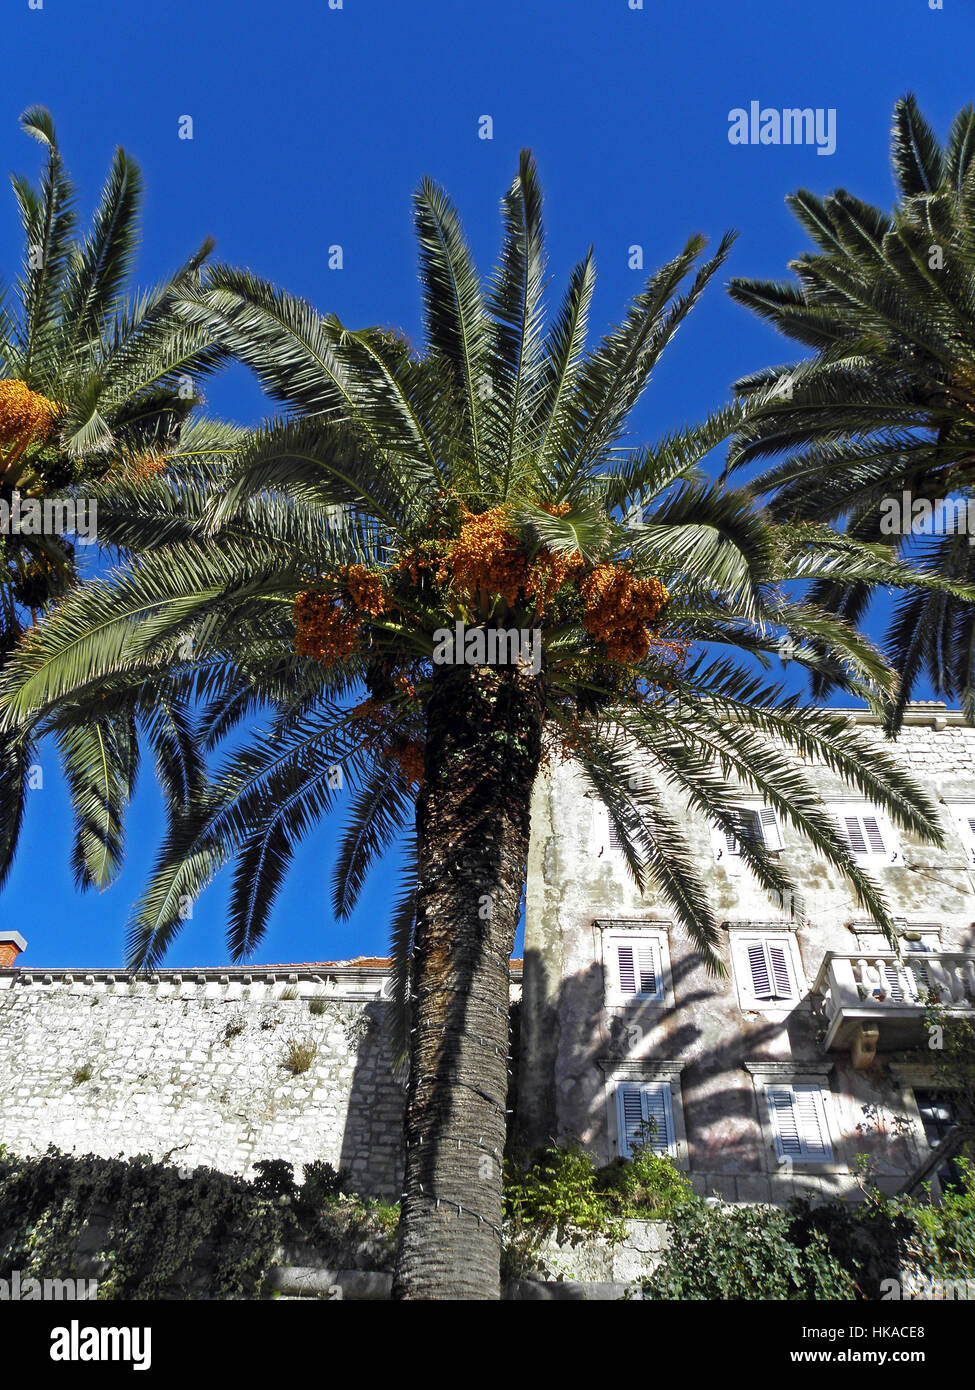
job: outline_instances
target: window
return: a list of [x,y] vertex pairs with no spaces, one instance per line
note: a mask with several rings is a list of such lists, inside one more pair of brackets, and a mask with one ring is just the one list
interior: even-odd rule
[[741,805],[732,810],[734,833],[716,827],[712,828],[712,841],[716,860],[731,868],[740,862],[741,842],[763,845],[768,852],[780,852],[784,846],[775,810],[771,807]]
[[801,963],[795,938],[788,932],[753,934],[734,932],[732,943],[732,955],[741,1009],[748,1011],[790,1010],[800,999]]
[[881,811],[871,806],[841,806],[833,806],[831,812],[839,833],[858,860],[865,862],[899,862],[900,855],[893,829]]
[[637,1146],[645,1143],[656,1153],[677,1157],[671,1089],[669,1081],[661,1080],[647,1083],[625,1082],[616,1087],[618,1147],[621,1156],[629,1158]]
[[616,967],[616,985],[620,997],[624,999],[662,999],[663,984],[659,948],[655,941],[645,938],[632,939],[614,938],[612,952],[613,962]]
[[823,1091],[820,1087],[811,1084],[767,1085],[765,1092],[777,1157],[782,1161],[826,1163],[833,1163],[833,1150],[830,1142]]
[[603,938],[603,960],[607,1006],[616,1007],[636,1002],[665,1004],[670,993],[670,972],[666,930],[649,931],[630,928],[622,931],[607,931]]
[[[607,815],[608,832],[607,836],[609,851],[622,853],[623,845],[615,824]],[[644,827],[652,836],[655,832],[656,822],[652,813],[645,807],[639,808]]]
[[[943,1092],[915,1089],[914,1094],[926,1139],[931,1148],[935,1150],[959,1121],[954,1100]],[[937,1170],[937,1177],[943,1190],[963,1187],[963,1176],[955,1159],[950,1159]]]

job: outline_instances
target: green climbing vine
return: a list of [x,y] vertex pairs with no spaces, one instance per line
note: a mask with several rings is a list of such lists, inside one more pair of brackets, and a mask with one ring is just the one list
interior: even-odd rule
[[359,1198],[344,1191],[345,1177],[326,1163],[307,1164],[302,1184],[295,1183],[291,1164],[275,1160],[256,1164],[253,1181],[201,1167],[190,1170],[141,1156],[129,1160],[63,1154],[52,1148],[38,1157],[16,1157],[0,1148],[0,1279],[16,1270],[31,1278],[97,1277],[99,1299],[221,1298],[245,1299],[259,1296],[268,1271],[280,1248],[302,1243],[327,1256],[349,1252],[365,1241],[371,1242],[371,1268],[390,1267],[398,1210],[393,1204]]

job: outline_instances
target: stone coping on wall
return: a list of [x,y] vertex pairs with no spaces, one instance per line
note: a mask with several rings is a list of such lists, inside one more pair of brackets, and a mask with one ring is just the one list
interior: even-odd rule
[[[104,968],[51,969],[19,966],[0,969],[0,989],[28,988],[51,993],[59,986],[80,992],[91,990],[99,993],[128,992],[189,997],[231,998],[287,998],[292,989],[299,998],[320,996],[342,1002],[391,998],[392,974],[389,963],[358,964],[351,962],[296,966],[190,967],[143,972],[118,967]],[[513,990],[521,983],[521,961],[511,964],[510,979]]]
[[371,999],[388,997],[389,967],[367,966],[323,966],[319,967],[271,968],[250,967],[192,968],[146,972],[118,968],[102,969],[79,968],[75,970],[16,967],[0,971],[0,990],[18,987],[46,992],[65,987],[78,992],[88,990],[100,993],[122,992],[224,998],[254,997],[281,997],[293,989],[301,997],[320,995],[340,1001],[344,999]]

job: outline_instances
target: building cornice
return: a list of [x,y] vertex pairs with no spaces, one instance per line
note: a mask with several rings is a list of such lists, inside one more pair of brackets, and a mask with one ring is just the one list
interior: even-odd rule
[[[301,966],[248,966],[188,967],[150,971],[135,971],[116,966],[107,968],[18,966],[0,969],[0,977],[18,977],[26,982],[63,983],[196,983],[322,983],[345,981],[381,982],[392,974],[392,964],[362,965],[337,963]],[[523,971],[520,964],[509,969],[511,982],[521,981]]]

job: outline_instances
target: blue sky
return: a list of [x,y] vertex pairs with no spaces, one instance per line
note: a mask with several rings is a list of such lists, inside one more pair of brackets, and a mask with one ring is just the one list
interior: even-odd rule
[[[740,232],[727,273],[775,277],[805,244],[782,199],[800,185],[824,193],[841,186],[883,206],[893,199],[887,154],[890,113],[897,97],[912,89],[942,137],[958,109],[975,98],[973,0],[855,0],[698,0],[694,3],[618,0],[344,0],[339,10],[322,0],[98,0],[11,1],[4,16],[5,78],[0,97],[0,168],[37,174],[41,151],[17,129],[18,114],[33,103],[49,106],[87,215],[119,142],[141,163],[147,186],[139,279],[154,283],[209,234],[217,239],[219,258],[253,269],[353,325],[392,324],[418,339],[421,328],[410,213],[410,194],[424,173],[443,183],[459,206],[480,264],[489,271],[498,246],[498,204],[524,145],[535,149],[544,188],[553,298],[591,242],[600,275],[592,320],[597,333],[616,320],[641,279],[627,264],[628,247],[641,245],[648,270],[673,255],[691,232]],[[45,786],[33,795],[20,854],[0,903],[0,929],[18,929],[30,942],[22,965],[108,965],[122,961],[128,912],[150,866],[162,823],[148,766],[131,814],[128,862],[119,882],[104,894],[77,895],[70,880],[68,802],[49,753],[42,760]],[[789,348],[714,287],[679,334],[633,422],[637,441],[690,421],[723,401],[738,374],[789,357]],[[334,924],[327,900],[335,830],[327,824],[300,852],[258,956],[262,962],[335,959],[384,952],[392,879],[379,873],[352,924]],[[836,109],[836,153],[823,157],[814,146],[734,146],[728,140],[729,112],[756,99],[764,106]],[[226,878],[204,895],[168,958],[175,965],[223,963]],[[264,415],[263,396],[244,372],[234,369],[208,387],[209,409],[245,424]],[[0,200],[0,274],[14,277],[21,250],[13,198]],[[329,271],[327,248],[342,245],[344,269]],[[493,120],[493,140],[478,139],[479,119]],[[193,117],[193,140],[177,137],[185,115]]]

